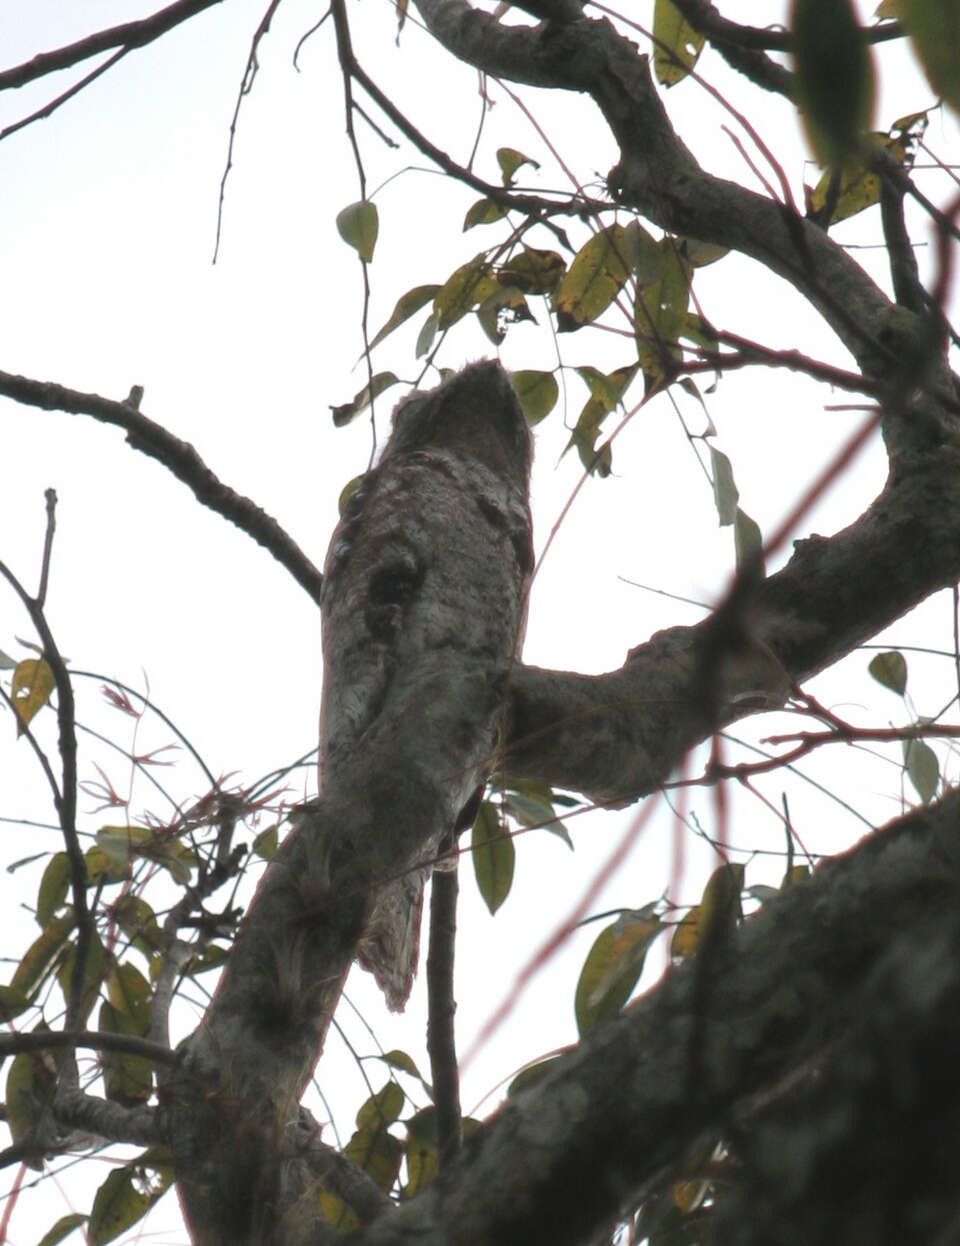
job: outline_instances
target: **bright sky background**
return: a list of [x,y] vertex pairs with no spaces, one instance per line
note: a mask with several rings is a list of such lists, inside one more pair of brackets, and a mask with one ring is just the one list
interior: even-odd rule
[[[344,130],[341,80],[328,23],[290,58],[323,7],[285,0],[260,51],[261,72],[240,114],[217,265],[211,262],[230,117],[263,1],[232,0],[126,59],[54,115],[0,141],[0,368],[121,399],[142,384],[144,413],[193,444],[219,477],[263,506],[321,565],[343,485],[367,466],[369,421],[336,431],[328,413],[363,386],[360,263],[335,233],[334,216],[360,194]],[[47,615],[73,667],[105,673],[150,693],[217,773],[249,781],[315,747],[321,671],[318,614],[306,595],[269,556],[111,430],[89,419],[1,403],[0,557],[34,590],[44,533],[44,488],[55,486],[60,500]],[[626,579],[707,603],[718,599],[733,567],[732,530],[718,531],[712,496],[666,397],[640,412],[616,443],[613,478],[588,482],[562,527],[532,591],[526,661],[594,673],[610,669],[659,628],[698,621],[701,609],[633,587]],[[571,820],[576,854],[543,832],[520,840],[515,891],[491,921],[465,868],[458,974],[460,1043],[465,1051],[520,969],[571,910],[637,810]],[[769,532],[863,417],[798,375],[728,374],[705,403],[736,473],[743,507]],[[406,147],[394,152],[356,121],[382,226],[371,274],[371,336],[409,287],[442,279],[499,235],[491,226],[462,236],[458,224],[477,194],[447,183]],[[356,49],[365,67],[432,140],[465,163],[481,116],[476,75],[435,50],[411,17],[397,46],[389,5],[352,5]],[[725,328],[844,365],[846,356],[794,292],[749,262],[732,258],[698,274],[695,288],[706,312]],[[465,1108],[527,1060],[574,1037],[572,989],[598,925],[580,931],[469,1068],[463,1089]],[[3,67],[153,9],[146,2],[11,0],[0,10]],[[616,155],[589,102],[556,93],[524,92],[530,112],[565,159],[598,194]],[[743,87],[709,51],[698,69],[748,112],[786,171],[796,196],[817,179],[786,103]],[[801,769],[878,823],[897,813],[898,769],[848,751],[812,757]],[[666,96],[682,137],[712,171],[757,186],[722,127],[735,125],[689,80]],[[568,185],[527,118],[496,85],[475,169],[496,182],[495,147],[512,145],[542,162],[520,178],[532,190]],[[663,809],[593,911],[644,905],[670,883],[674,823]],[[538,550],[580,477],[558,410],[538,428],[533,500]],[[903,706],[869,679],[863,653],[811,687],[855,722],[904,722]],[[0,816],[54,820],[30,755],[0,714]],[[834,531],[855,518],[883,483],[884,457],[873,445],[798,533]],[[790,788],[791,815],[811,850],[825,850],[865,829],[810,785]],[[424,1069],[421,986],[402,1021],[386,1017],[368,976],[355,972],[347,989],[384,1046],[410,1049]],[[881,48],[878,129],[933,102],[930,90],[893,48]],[[30,913],[44,861],[0,877],[0,910],[10,915],[2,955],[16,959],[38,931]],[[345,1131],[364,1092],[348,1052],[333,1038],[320,1074]],[[540,324],[514,326],[500,351],[505,367],[554,367],[557,347],[539,310]],[[890,633],[897,642],[950,646],[950,603],[942,596]],[[942,659],[910,659],[918,711],[935,714],[950,696],[955,675]],[[744,797],[732,807],[736,841],[780,852],[783,834],[771,813]],[[587,330],[557,340],[564,364],[625,362],[628,350]],[[877,210],[839,227],[834,236],[873,250],[855,252],[888,288]],[[417,380],[412,344],[427,309],[377,349],[374,366]],[[73,72],[0,97],[0,126],[24,116],[74,79]],[[471,318],[451,332],[438,361],[452,368],[494,352]],[[7,861],[57,849],[55,834],[12,822],[0,823]],[[30,626],[11,593],[0,589],[0,649],[19,659]],[[81,716],[129,748],[130,721],[101,710],[94,683],[79,688]],[[41,1223],[23,1200],[10,1239],[25,1246],[64,1211],[48,1188]],[[689,835],[681,900],[694,901],[716,860]],[[926,141],[944,160],[957,151],[955,128],[935,113]],[[205,786],[186,761],[160,776],[181,799]],[[84,759],[85,779],[95,756],[122,789],[130,767],[102,750]],[[955,189],[943,173],[921,174],[922,189],[942,204]],[[566,421],[573,424],[587,392],[568,371]],[[165,812],[162,799],[137,784],[131,810]],[[777,881],[783,861],[750,864],[747,881]],[[689,805],[707,829],[713,816],[709,792],[694,790]],[[145,721],[137,750],[170,742],[166,730]],[[680,409],[695,432],[705,427],[701,410],[684,395]],[[81,799],[88,829],[117,820]],[[724,4],[728,16],[756,21],[755,4]],[[377,404],[381,438],[398,388]],[[363,1052],[375,1050],[361,1024],[349,1026]],[[761,786],[779,805],[782,778]],[[39,732],[54,748],[51,713]],[[920,247],[921,270],[930,271],[931,247]]]

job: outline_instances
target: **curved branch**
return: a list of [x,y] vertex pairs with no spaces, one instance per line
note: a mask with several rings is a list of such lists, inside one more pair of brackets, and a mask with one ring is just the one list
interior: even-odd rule
[[[895,470],[880,496],[855,523],[830,538],[816,536],[795,543],[795,554],[781,571],[753,585],[726,636],[718,638],[714,619],[663,631],[631,652],[622,668],[598,677],[519,666],[512,672],[509,706],[510,772],[576,790],[602,803],[627,803],[658,788],[692,745],[705,738],[717,726],[781,704],[791,688],[833,663],[935,591],[960,580],[960,497],[954,485],[960,471],[960,446],[943,444],[911,459],[910,470]],[[704,676],[708,669],[716,686],[716,707],[705,705]]]
[[318,605],[322,583],[322,575],[281,526],[250,499],[237,493],[217,477],[204,462],[191,444],[179,439],[139,412],[132,402],[119,402],[97,395],[73,390],[51,382],[43,382],[0,371],[0,394],[27,405],[74,414],[85,414],[125,430],[127,442],[134,448],[159,462],[190,488],[200,502],[230,521],[269,551]]
[[145,46],[178,25],[222,0],[179,0],[147,18],[122,24],[93,34],[61,48],[35,56],[30,61],[0,72],[0,91],[19,87],[54,72],[68,68],[112,48],[121,48],[126,51]]
[[[960,794],[954,793],[939,806],[912,814],[819,868],[811,880],[784,890],[732,936],[714,944],[711,977],[705,982],[696,959],[671,970],[659,986],[554,1063],[541,1081],[512,1099],[465,1148],[445,1178],[359,1235],[356,1246],[497,1246],[510,1241],[535,1246],[579,1246],[665,1181],[677,1179],[691,1147],[707,1138],[742,1136],[743,1127],[778,1111],[783,1115],[777,1131],[755,1134],[772,1164],[790,1174],[767,1197],[811,1202],[805,1215],[849,1213],[847,1233],[803,1233],[797,1241],[859,1242],[855,1212],[865,1189],[881,1191],[886,1177],[896,1185],[901,1204],[911,1201],[900,1167],[908,1143],[895,1132],[901,1123],[933,1155],[942,1143],[923,1112],[913,1112],[914,1126],[904,1120],[923,1094],[952,1087],[948,1097],[928,1100],[954,1129],[960,1109],[953,1074],[958,1009],[957,830]],[[865,1140],[853,1107],[848,1111],[851,1082],[867,1091],[867,1076],[898,1085],[908,1068],[915,1080],[901,1098],[901,1119],[881,1116],[870,1136],[885,1178],[866,1172],[862,1185],[850,1186],[844,1148]],[[824,1194],[822,1169],[804,1160],[832,1148],[832,1170],[844,1172],[843,1192]],[[955,1182],[936,1206],[956,1212]],[[913,1185],[915,1205],[928,1197],[929,1185]],[[768,1219],[766,1231],[742,1240],[775,1241]],[[819,1093],[821,1078],[834,1087],[839,1077],[845,1089]],[[769,1166],[745,1174],[759,1183]],[[699,1077],[691,1089],[690,1072],[693,1054]],[[753,1219],[753,1209],[739,1207],[744,1222]],[[813,1117],[796,1121],[801,1106]]]

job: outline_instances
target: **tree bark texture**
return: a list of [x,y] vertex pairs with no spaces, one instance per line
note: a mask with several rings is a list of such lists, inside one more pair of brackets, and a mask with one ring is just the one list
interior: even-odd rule
[[478,364],[431,393],[415,394],[398,408],[382,459],[351,497],[330,546],[323,594],[325,677],[322,716],[322,791],[268,867],[201,1028],[190,1038],[183,1066],[163,1089],[181,1196],[197,1242],[208,1244],[273,1241],[292,1225],[311,1174],[294,1157],[299,1097],[315,1064],[340,987],[361,942],[395,1005],[409,987],[421,889],[431,862],[490,768],[523,616],[532,552],[528,501],[530,435],[509,381],[497,364]]

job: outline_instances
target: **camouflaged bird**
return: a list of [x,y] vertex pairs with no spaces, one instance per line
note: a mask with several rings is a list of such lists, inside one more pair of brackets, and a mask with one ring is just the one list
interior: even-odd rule
[[[493,754],[507,675],[521,645],[533,555],[528,493],[533,442],[507,373],[495,362],[480,362],[447,380],[436,390],[412,393],[394,412],[392,432],[380,458],[346,502],[327,554],[321,600],[324,668],[320,739],[321,795],[350,757],[351,770],[387,715],[402,714],[408,754],[395,777],[396,802],[414,801],[418,783],[443,784],[450,801],[450,825],[429,827],[400,872],[379,885],[359,947],[358,958],[373,973],[393,1010],[404,1008],[417,966],[423,890],[441,844],[471,819],[469,811]],[[387,817],[381,834],[394,833]]]

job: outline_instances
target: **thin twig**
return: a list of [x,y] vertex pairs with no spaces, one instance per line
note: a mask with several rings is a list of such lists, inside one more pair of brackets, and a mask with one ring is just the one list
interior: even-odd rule
[[251,93],[259,68],[259,62],[257,56],[260,42],[267,32],[274,14],[279,6],[280,0],[271,0],[269,7],[263,16],[252,38],[244,73],[238,91],[233,114],[230,123],[227,156],[220,184],[218,203],[215,243],[212,261],[216,265],[220,245],[225,198],[226,184],[233,165],[233,155],[238,118],[243,99]]
[[55,511],[57,496],[54,489],[48,488],[45,492],[47,522],[41,566],[40,582],[35,600],[38,607],[42,609],[45,603],[49,573],[49,569],[53,538],[56,526]]

